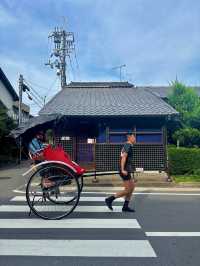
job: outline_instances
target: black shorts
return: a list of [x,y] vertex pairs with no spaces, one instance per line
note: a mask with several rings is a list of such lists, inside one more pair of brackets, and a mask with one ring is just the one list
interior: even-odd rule
[[119,174],[123,181],[131,180],[132,176],[132,173],[130,172],[127,173],[127,175],[123,175],[121,171],[120,170]]

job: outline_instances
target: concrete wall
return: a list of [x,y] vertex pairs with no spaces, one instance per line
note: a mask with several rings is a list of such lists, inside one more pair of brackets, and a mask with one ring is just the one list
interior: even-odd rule
[[12,111],[13,109],[13,98],[12,96],[4,85],[0,79],[0,98],[2,102],[6,107],[9,110],[7,111]]
[[[18,119],[18,107],[17,102],[14,101],[12,96],[4,85],[0,79],[0,99],[1,101],[8,110],[8,115],[14,119],[16,122]],[[23,108],[21,109],[25,109],[27,111],[22,110],[22,122],[24,122],[28,120],[29,118],[29,107],[25,105],[21,107]]]

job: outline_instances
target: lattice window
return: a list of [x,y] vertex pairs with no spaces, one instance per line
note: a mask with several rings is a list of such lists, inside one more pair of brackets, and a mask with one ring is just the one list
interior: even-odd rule
[[60,137],[56,137],[55,140],[55,144],[57,145],[61,145],[63,147],[64,151],[68,153],[73,160],[74,158],[73,139],[72,137],[68,139],[66,138]]
[[[161,170],[165,169],[165,155],[164,146],[162,145],[146,145],[136,144],[133,148],[133,169],[136,168],[142,168],[145,170]],[[96,147],[96,170],[99,171],[115,171],[119,169],[120,153],[122,146],[121,144],[97,144]]]
[[[59,136],[56,139],[56,144],[61,144],[65,151],[68,152],[72,159],[77,160],[77,162],[81,163],[81,161],[89,164],[93,163],[96,167],[96,171],[119,171],[120,152],[123,144],[99,143],[94,144],[82,143],[74,143],[72,138],[69,140],[62,140]],[[165,170],[166,166],[165,146],[161,144],[135,144],[133,147],[133,168],[142,168],[145,170]]]
[[133,163],[134,167],[140,168],[144,168],[144,170],[161,170],[165,169],[165,154],[164,145],[155,145],[139,144],[135,144],[133,148],[133,157]]
[[96,144],[96,170],[99,171],[115,171],[119,169],[120,153],[122,146],[121,144]]

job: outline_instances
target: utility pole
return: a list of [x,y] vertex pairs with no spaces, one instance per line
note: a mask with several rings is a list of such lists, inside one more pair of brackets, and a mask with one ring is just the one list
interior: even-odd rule
[[[23,92],[27,91],[31,91],[30,90],[24,83],[24,80],[23,75],[21,75],[20,73],[18,86],[19,90],[19,95],[18,112],[18,127],[20,127],[22,123],[22,108]],[[18,161],[19,165],[21,163],[22,155],[22,140],[20,136],[19,138],[19,163]],[[30,100],[32,100],[29,94],[28,95]]]
[[61,64],[61,88],[64,88],[66,85],[66,33],[63,29],[61,36],[61,58],[60,56]]
[[19,99],[18,114],[18,126],[20,126],[22,122],[22,99],[23,83],[23,77],[20,73],[19,80]]
[[[19,80],[19,99],[18,114],[18,127],[20,127],[22,122],[22,100],[23,84],[23,77],[20,73]],[[19,165],[21,162],[22,157],[21,159],[22,150],[22,145],[21,136],[19,139]]]
[[119,69],[120,77],[120,83],[122,80],[122,68],[127,66],[124,64],[122,65],[117,66],[111,69],[115,70],[113,69]]
[[62,77],[61,78],[61,89],[65,88],[66,84],[66,56],[70,56],[70,55],[74,50],[75,49],[74,42],[74,36],[73,32],[67,32],[63,29],[59,29],[57,26],[55,29],[49,36],[50,39],[53,39],[54,44],[54,48],[52,53],[51,53],[49,61],[44,65],[49,65],[53,70],[54,66],[57,70],[57,75]]

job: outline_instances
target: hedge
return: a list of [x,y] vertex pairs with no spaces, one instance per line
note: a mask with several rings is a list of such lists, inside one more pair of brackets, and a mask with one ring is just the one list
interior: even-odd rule
[[198,148],[180,148],[170,147],[168,148],[169,164],[169,168],[170,174],[179,175],[189,174],[193,174],[198,171],[199,168],[200,170],[200,149]]

